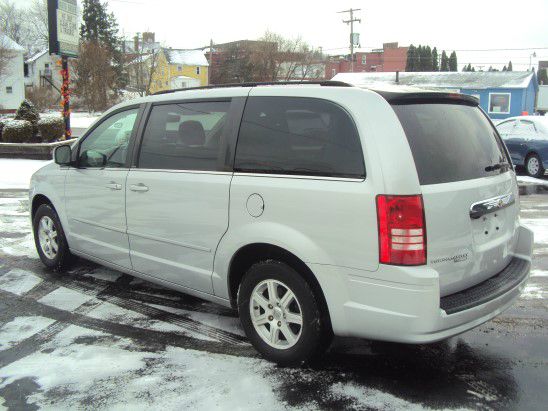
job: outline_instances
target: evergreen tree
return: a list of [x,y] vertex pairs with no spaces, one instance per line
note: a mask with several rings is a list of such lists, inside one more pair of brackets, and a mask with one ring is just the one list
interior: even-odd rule
[[448,65],[449,71],[458,71],[458,69],[457,56],[455,51],[453,51],[450,56],[449,58]]
[[422,65],[423,51],[423,47],[424,46],[420,45],[417,47],[416,58],[416,70],[414,70],[418,72],[422,71]]
[[122,41],[118,34],[118,24],[113,13],[107,13],[106,4],[101,4],[100,0],[83,0],[82,24],[80,28],[80,35],[82,43],[90,42],[94,42],[108,50],[111,58],[111,65],[114,69],[116,75],[115,84],[115,93],[127,85],[127,79],[124,74],[123,65]]
[[433,71],[432,51],[431,50],[430,46],[425,46],[423,49],[423,54],[421,57],[422,71],[426,72],[430,72]]
[[512,63],[510,60],[507,67],[507,71],[513,71]]
[[439,65],[437,48],[435,46],[432,51],[432,70],[435,71],[439,71]]
[[504,66],[503,67],[502,71],[505,72],[507,71],[507,66],[506,65]]
[[408,49],[407,54],[406,70],[407,72],[411,72],[416,71],[416,48],[415,46],[411,44]]
[[445,51],[443,49],[441,58],[440,71],[444,72],[449,71],[449,63],[447,55]]

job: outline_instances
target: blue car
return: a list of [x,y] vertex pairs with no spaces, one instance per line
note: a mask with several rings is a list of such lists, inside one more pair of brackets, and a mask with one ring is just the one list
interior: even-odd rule
[[514,165],[524,167],[527,175],[538,178],[544,176],[545,172],[548,168],[548,117],[538,116],[523,116],[510,118],[496,125],[497,129],[509,151]]

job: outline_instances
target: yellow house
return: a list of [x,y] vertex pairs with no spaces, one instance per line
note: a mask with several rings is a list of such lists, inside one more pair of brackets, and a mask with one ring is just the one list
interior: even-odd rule
[[181,49],[161,48],[158,53],[157,59],[151,81],[150,90],[151,93],[166,90],[191,87],[208,86],[208,62],[202,50],[189,50]]

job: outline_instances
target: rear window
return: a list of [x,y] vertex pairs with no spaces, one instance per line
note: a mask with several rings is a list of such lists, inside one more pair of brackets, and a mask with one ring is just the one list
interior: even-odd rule
[[509,163],[502,143],[486,117],[478,107],[459,104],[404,104],[392,106],[398,117],[405,131],[413,155],[421,185],[444,183],[466,180],[489,176],[504,172],[510,168],[506,165],[495,169],[489,167],[496,164]]
[[239,133],[234,167],[236,171],[263,173],[362,178],[366,175],[359,137],[355,126],[349,115],[340,107],[325,100],[311,98],[289,97],[251,97],[247,101]]

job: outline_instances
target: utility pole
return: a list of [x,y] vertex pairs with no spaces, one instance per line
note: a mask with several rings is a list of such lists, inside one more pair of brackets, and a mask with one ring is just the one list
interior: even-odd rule
[[339,12],[337,13],[349,13],[350,15],[350,19],[348,20],[343,20],[343,23],[349,24],[350,26],[350,42],[351,64],[351,72],[355,71],[354,70],[354,30],[353,25],[354,27],[354,22],[358,22],[361,23],[361,19],[355,18],[354,17],[354,12],[362,10],[360,9],[352,9],[351,7],[351,9]]
[[209,57],[208,77],[208,85],[211,85],[212,74],[213,68],[213,41],[214,40],[210,39],[209,54],[210,59]]

